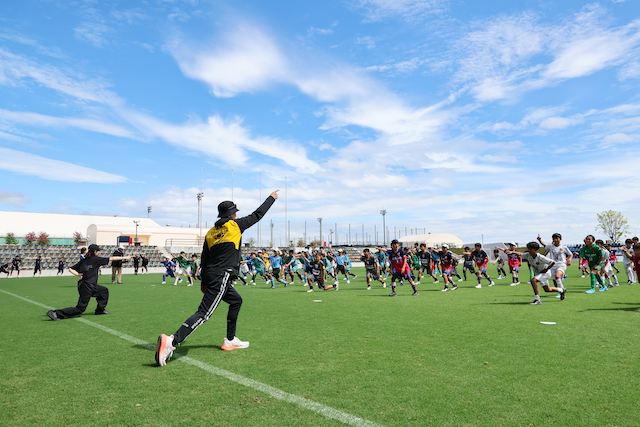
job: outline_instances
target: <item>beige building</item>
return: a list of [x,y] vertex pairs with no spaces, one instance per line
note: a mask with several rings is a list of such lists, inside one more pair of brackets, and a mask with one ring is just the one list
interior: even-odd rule
[[441,248],[443,244],[447,244],[451,248],[461,248],[463,245],[463,241],[456,236],[448,233],[437,233],[433,234],[408,235],[398,239],[405,247],[410,247],[417,243],[424,243],[429,247]]
[[[169,246],[202,246],[199,242],[200,229],[165,226],[161,226],[151,219],[145,218],[75,215],[38,213],[10,212],[0,211],[0,236],[5,236],[9,232],[13,233],[17,238],[21,238],[30,232],[38,233],[43,231],[49,234],[50,238],[60,238],[72,239],[74,232],[80,232],[87,241],[87,244],[95,243],[99,245],[115,245],[121,236],[131,237],[132,245],[137,233],[138,240],[141,245],[146,245],[162,247]],[[203,228],[202,235],[206,234],[207,230]],[[137,227],[135,221],[139,221]]]

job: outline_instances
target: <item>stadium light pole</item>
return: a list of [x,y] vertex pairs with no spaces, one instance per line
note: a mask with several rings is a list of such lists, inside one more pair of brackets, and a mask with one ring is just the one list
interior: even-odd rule
[[322,217],[318,217],[317,219],[319,222],[320,241],[320,245],[321,247],[323,246],[322,233],[322,222],[323,218]]
[[152,211],[152,206],[148,206],[147,208],[148,218],[150,218],[150,214]]
[[387,211],[385,210],[380,210],[380,214],[382,215],[383,219],[383,246],[386,246],[386,225],[385,218]]
[[140,221],[141,220],[135,220],[133,221],[136,225],[136,235],[134,241],[134,246],[138,241],[138,228]]

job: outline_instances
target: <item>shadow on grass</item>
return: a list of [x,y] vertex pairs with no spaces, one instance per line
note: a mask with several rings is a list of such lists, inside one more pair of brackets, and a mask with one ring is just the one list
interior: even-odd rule
[[580,312],[595,311],[621,311],[636,312],[640,311],[640,303],[613,302],[612,304],[619,305],[633,305],[630,307],[622,307],[600,308],[590,308],[582,310]]

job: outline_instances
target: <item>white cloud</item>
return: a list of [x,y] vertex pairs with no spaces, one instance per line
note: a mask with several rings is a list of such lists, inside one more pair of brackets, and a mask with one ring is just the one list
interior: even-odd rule
[[448,4],[448,0],[353,0],[352,4],[357,8],[362,10],[369,21],[379,21],[392,16],[399,16],[409,21],[414,21],[429,15],[438,14],[444,11]]
[[119,137],[125,137],[134,139],[137,137],[132,132],[120,126],[102,121],[93,119],[83,118],[62,118],[45,115],[29,112],[19,112],[0,109],[0,121],[46,127],[60,128],[63,127],[74,127],[95,132],[107,134]]
[[190,15],[183,11],[178,8],[174,8],[172,12],[167,16],[169,20],[174,21],[187,22],[191,17]]
[[113,32],[112,30],[104,24],[95,22],[82,22],[79,26],[74,29],[75,37],[80,40],[86,41],[97,47],[102,47],[109,43],[106,36]]
[[540,128],[545,129],[562,129],[578,124],[582,122],[582,118],[570,118],[554,116],[555,117],[550,117],[545,119],[540,122]]
[[614,134],[608,135],[603,138],[603,146],[610,146],[614,145],[640,141],[640,135],[628,135],[624,133],[619,132]]
[[4,159],[0,164],[0,170],[5,170],[18,174],[36,176],[47,180],[69,182],[100,183],[119,183],[126,182],[126,178],[121,176],[61,161],[51,159],[15,150],[0,147],[0,157]]
[[362,45],[368,49],[374,49],[376,46],[375,40],[370,36],[364,36],[362,37],[357,37],[356,40],[356,44],[361,45]]
[[82,75],[70,70],[66,70],[53,66],[39,63],[24,56],[16,55],[0,47],[0,84],[14,85],[24,80],[32,80],[43,86],[73,97],[79,100],[96,102],[114,106],[121,105],[123,100],[108,89],[109,85],[99,79],[89,79]]
[[117,20],[125,21],[129,24],[133,24],[137,21],[141,21],[151,18],[145,13],[144,13],[142,9],[138,8],[132,8],[134,9],[119,10],[113,11],[112,14]]
[[16,206],[28,204],[32,201],[21,192],[12,192],[0,190],[0,204],[11,205],[18,205]]
[[491,127],[493,131],[499,131],[505,129],[511,129],[515,126],[514,125],[508,122],[504,121],[502,122],[496,123],[491,126],[493,127]]
[[288,72],[288,66],[282,53],[273,40],[268,35],[256,28],[244,25],[231,31],[221,40],[217,40],[208,47],[196,46],[176,38],[168,46],[169,50],[178,63],[179,67],[186,76],[204,82],[210,86],[214,95],[218,97],[231,97],[243,92],[251,92],[264,88],[270,83],[284,79]]

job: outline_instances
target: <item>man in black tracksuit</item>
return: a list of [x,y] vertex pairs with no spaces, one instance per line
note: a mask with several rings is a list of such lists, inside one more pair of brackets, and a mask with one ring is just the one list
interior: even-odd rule
[[258,222],[266,213],[278,197],[279,190],[275,190],[258,209],[248,216],[236,219],[237,206],[232,202],[226,201],[219,204],[218,209],[220,218],[208,232],[205,239],[201,259],[201,271],[202,279],[201,290],[204,294],[202,301],[197,312],[187,319],[174,335],[168,336],[162,333],[158,338],[156,356],[156,362],[161,366],[165,366],[167,361],[172,355],[175,348],[203,323],[209,319],[221,300],[229,304],[229,309],[227,319],[227,333],[221,349],[226,351],[249,347],[249,342],[240,341],[235,335],[237,318],[243,300],[232,285],[232,280],[238,275],[241,258],[241,240],[242,234],[245,230]]

